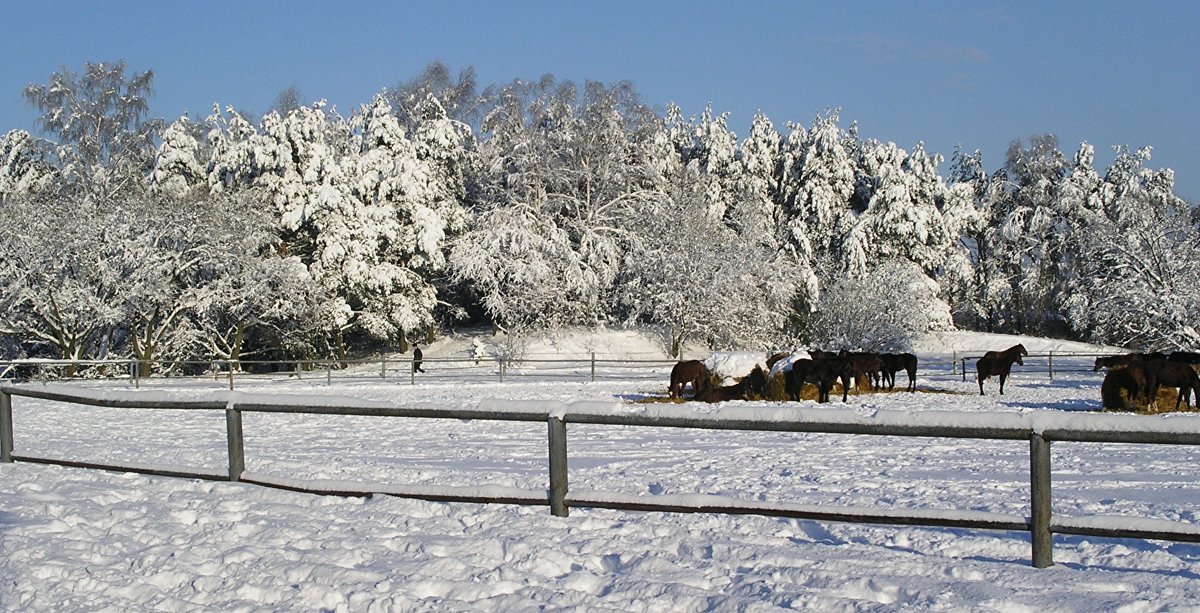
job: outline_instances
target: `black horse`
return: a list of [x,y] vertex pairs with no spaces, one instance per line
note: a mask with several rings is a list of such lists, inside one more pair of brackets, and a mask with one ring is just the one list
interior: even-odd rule
[[1146,388],[1148,404],[1153,405],[1157,400],[1157,391],[1160,386],[1173,387],[1179,389],[1175,409],[1177,411],[1181,401],[1185,407],[1190,408],[1189,399],[1193,391],[1200,406],[1200,377],[1188,363],[1162,360],[1146,362],[1146,370],[1148,374]]
[[977,378],[981,395],[984,395],[983,386],[984,381],[994,375],[999,377],[999,385],[1000,395],[1003,395],[1004,383],[1010,373],[1013,363],[1023,365],[1022,357],[1029,354],[1021,343],[1002,351],[988,351],[976,363]]
[[916,386],[916,372],[918,363],[918,359],[914,354],[908,353],[900,354],[884,354],[881,356],[882,360],[882,372],[883,378],[887,385],[889,390],[895,388],[895,373],[901,370],[906,371],[908,378],[908,385],[905,391],[915,392]]

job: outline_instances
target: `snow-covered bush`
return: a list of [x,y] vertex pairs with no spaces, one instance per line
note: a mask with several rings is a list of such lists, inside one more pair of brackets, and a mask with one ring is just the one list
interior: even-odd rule
[[890,262],[880,266],[864,276],[828,280],[814,311],[806,322],[804,338],[808,346],[830,350],[848,349],[887,352],[908,351],[916,338],[925,332],[952,328],[949,306],[939,299],[937,284],[926,277],[911,263]]

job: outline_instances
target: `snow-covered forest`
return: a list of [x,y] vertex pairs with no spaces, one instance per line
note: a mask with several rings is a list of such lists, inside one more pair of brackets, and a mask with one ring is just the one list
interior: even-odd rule
[[15,128],[0,141],[0,357],[281,359],[340,356],[386,346],[402,350],[450,325],[487,322],[515,338],[568,326],[636,326],[658,330],[672,355],[689,340],[718,348],[761,349],[802,345],[892,351],[904,349],[923,331],[952,328],[1069,338],[1141,349],[1197,348],[1200,313],[1200,214],[1174,192],[1174,172],[1150,166],[1150,149],[1119,148],[1108,168],[1096,168],[1092,144],[1063,150],[1052,134],[1018,140],[994,163],[977,151],[956,150],[948,160],[917,143],[908,149],[862,135],[832,110],[804,125],[757,116],[741,138],[717,109],[687,118],[673,105],[660,112],[645,103],[629,83],[572,83],[552,77],[481,88],[470,69],[454,76],[440,64],[352,109],[301,103],[299,92],[288,89],[261,118],[220,103],[207,118],[148,118],[153,76],[118,63],[88,63],[80,73],[64,69],[23,92],[41,114],[37,133]]

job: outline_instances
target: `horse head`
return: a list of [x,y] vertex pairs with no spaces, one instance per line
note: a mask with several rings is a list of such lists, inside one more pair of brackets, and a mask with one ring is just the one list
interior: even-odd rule
[[1027,356],[1029,355],[1026,349],[1023,344],[1019,344],[1012,348],[1016,350],[1015,361],[1018,365],[1023,365],[1022,356]]

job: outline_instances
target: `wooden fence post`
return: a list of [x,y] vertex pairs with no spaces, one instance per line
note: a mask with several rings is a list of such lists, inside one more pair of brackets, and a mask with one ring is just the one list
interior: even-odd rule
[[1053,565],[1052,536],[1050,526],[1052,514],[1050,442],[1036,432],[1031,434],[1030,443],[1031,488],[1031,522],[1032,564],[1035,568],[1045,568]]
[[504,382],[505,366],[505,361],[503,357],[498,357],[499,365],[499,380],[502,384]]
[[549,499],[552,515],[559,517],[566,517],[570,514],[565,499],[568,489],[567,454],[565,420],[560,416],[551,415],[548,420],[549,434]]
[[7,463],[13,463],[12,453],[14,445],[13,440],[12,407],[12,396],[7,393],[0,393],[0,462]]
[[241,411],[231,404],[226,408],[227,438],[229,465],[229,481],[240,481],[245,468],[244,445]]
[[385,355],[381,361],[381,379],[386,379],[386,371],[387,359]]
[[962,381],[965,382],[967,381],[966,374],[966,358],[964,358],[966,357],[962,358]]
[[228,368],[228,374],[229,388],[231,391],[234,390],[234,363],[231,361],[227,362]]
[[[596,377],[596,364],[595,353],[594,350],[591,354],[591,382],[595,383]],[[1200,399],[1196,402],[1200,403]]]
[[1053,353],[1052,349],[1049,353],[1048,360],[1049,378],[1052,382],[1054,378],[1053,357]]

